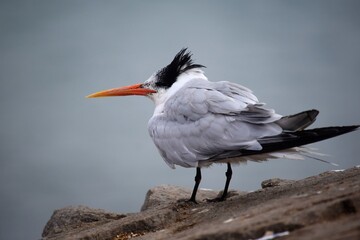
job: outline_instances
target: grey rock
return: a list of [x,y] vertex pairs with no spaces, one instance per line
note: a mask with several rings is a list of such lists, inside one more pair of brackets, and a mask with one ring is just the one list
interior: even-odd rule
[[[147,192],[143,206],[141,208],[141,212],[146,210],[155,208],[180,201],[182,200],[185,201],[191,197],[192,190],[177,186],[165,185],[162,185],[154,187]],[[197,197],[198,201],[203,201],[207,199],[211,199],[217,197],[218,192],[211,190],[198,189]]]
[[264,188],[268,188],[273,187],[280,186],[293,183],[295,182],[294,180],[290,180],[275,178],[271,179],[265,180],[261,183],[261,187],[264,189]]
[[42,237],[50,236],[77,229],[87,228],[103,224],[115,220],[120,219],[127,216],[124,214],[120,214],[108,212],[100,209],[94,209],[84,206],[70,206],[57,210],[55,210],[50,219],[47,223],[42,233]]

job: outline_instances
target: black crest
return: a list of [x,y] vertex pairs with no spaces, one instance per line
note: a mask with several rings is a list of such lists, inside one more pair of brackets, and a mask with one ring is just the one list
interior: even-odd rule
[[155,86],[168,88],[172,86],[172,85],[180,74],[190,69],[197,68],[201,68],[205,67],[205,66],[198,64],[194,64],[191,58],[192,56],[191,52],[187,51],[187,48],[182,48],[176,55],[171,63],[156,73],[158,80]]

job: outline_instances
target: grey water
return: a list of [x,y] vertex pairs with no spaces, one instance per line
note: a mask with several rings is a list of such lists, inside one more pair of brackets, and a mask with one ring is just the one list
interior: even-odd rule
[[[139,212],[147,190],[159,184],[171,184],[192,188],[195,170],[179,168],[172,170],[164,163],[147,133],[147,121],[152,116],[153,106],[152,101],[141,97],[86,99],[86,95],[95,91],[144,81],[154,72],[168,64],[182,47],[189,47],[197,63],[207,66],[206,74],[210,81],[232,81],[251,88],[262,102],[284,115],[314,108],[321,110],[314,127],[360,124],[360,1],[179,1],[0,1],[0,155],[0,239],[39,239],[44,226],[54,210],[70,205],[82,205],[120,212]],[[301,161],[279,160],[262,163],[251,163],[235,167],[230,188],[248,191],[258,189],[262,180],[275,177],[298,179],[338,168],[310,159]],[[360,165],[358,153],[360,132],[355,132],[313,145],[319,151],[330,155],[326,160],[337,163],[340,169]],[[203,171],[202,188],[223,189],[226,166],[217,165]]]

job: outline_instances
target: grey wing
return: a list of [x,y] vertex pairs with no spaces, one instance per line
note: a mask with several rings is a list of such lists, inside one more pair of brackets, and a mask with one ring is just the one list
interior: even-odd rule
[[269,136],[273,136],[281,133],[282,129],[276,122],[282,117],[271,110],[264,107],[251,92],[249,89],[233,83],[225,82],[218,82],[214,83],[202,80],[192,80],[165,102],[163,113],[154,115],[150,120],[148,127],[150,135],[161,154],[170,167],[177,165],[188,167],[194,167],[198,165],[198,161],[208,160],[224,152],[233,151],[238,151],[242,149],[251,150],[259,150],[263,149],[257,139]]
[[166,107],[168,115],[175,118],[184,116],[194,121],[204,117],[208,114],[216,114],[226,118],[241,121],[257,124],[262,124],[271,123],[280,119],[283,116],[276,114],[274,110],[265,108],[264,103],[260,103],[254,94],[249,89],[238,84],[224,81],[222,82],[212,82],[196,79],[189,82],[166,103]]

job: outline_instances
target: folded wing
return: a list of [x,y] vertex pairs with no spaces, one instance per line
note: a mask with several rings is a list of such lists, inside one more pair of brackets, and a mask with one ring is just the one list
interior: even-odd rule
[[263,148],[257,139],[280,134],[283,130],[282,127],[276,123],[282,116],[275,113],[274,110],[265,108],[264,104],[258,102],[258,100],[249,89],[233,83],[227,82],[210,82],[196,79],[189,82],[166,101],[162,112],[158,112],[150,119],[148,127],[150,135],[162,156],[169,166],[180,165],[186,167],[193,167],[198,165],[198,161],[203,161],[208,160],[216,156],[225,151],[251,150],[258,151]]

